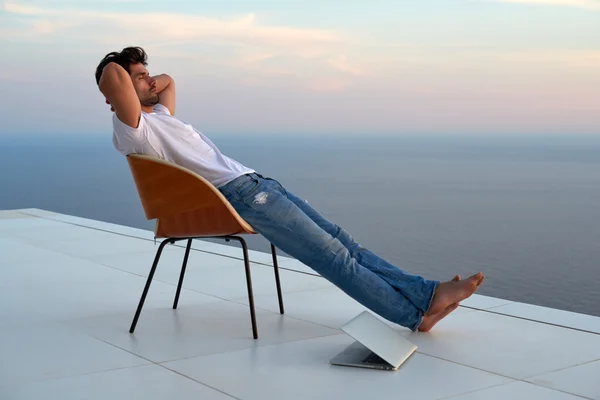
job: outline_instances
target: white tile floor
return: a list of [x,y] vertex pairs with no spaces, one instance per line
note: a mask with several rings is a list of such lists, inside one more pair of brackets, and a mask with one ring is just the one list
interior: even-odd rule
[[476,295],[427,334],[415,333],[389,323],[419,347],[417,352],[396,372],[330,366],[329,360],[353,341],[338,329],[365,308],[296,260],[281,257],[280,264],[286,314],[279,315],[270,251],[251,253],[253,286],[256,304],[259,340],[252,339],[246,284],[240,248],[195,240],[177,311],[171,308],[186,243],[166,247],[134,334],[127,332],[158,245],[152,239],[153,232],[35,209],[0,211],[0,355],[0,399],[179,399],[363,399],[367,398],[470,399],[600,399],[600,318]]

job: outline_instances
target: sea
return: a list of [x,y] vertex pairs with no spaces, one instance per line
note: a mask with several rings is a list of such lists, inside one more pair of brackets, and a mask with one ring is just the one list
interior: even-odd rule
[[[592,315],[600,316],[600,135],[524,135],[396,134],[378,135],[366,134],[269,134],[215,134],[210,138],[225,154],[269,177],[277,180],[288,190],[306,200],[323,215],[344,228],[361,244],[405,271],[431,279],[448,280],[458,273],[465,277],[482,270],[487,277],[479,294]],[[0,134],[0,209],[37,208],[151,230],[154,222],[146,220],[125,158],[114,149],[110,135],[48,134]],[[269,252],[268,241],[256,235],[248,238],[249,248]]]

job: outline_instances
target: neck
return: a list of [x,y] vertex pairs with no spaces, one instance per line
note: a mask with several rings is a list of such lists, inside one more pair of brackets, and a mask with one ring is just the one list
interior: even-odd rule
[[147,113],[149,113],[153,112],[153,107],[151,106],[141,106],[141,110]]

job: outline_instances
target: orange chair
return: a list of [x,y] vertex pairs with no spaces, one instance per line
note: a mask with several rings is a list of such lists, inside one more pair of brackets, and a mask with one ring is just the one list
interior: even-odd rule
[[[192,242],[196,238],[219,238],[239,241],[242,247],[245,266],[250,312],[254,339],[258,338],[247,244],[239,234],[257,234],[249,224],[243,220],[219,190],[204,178],[185,168],[158,158],[139,154],[129,154],[127,158],[147,220],[156,219],[155,238],[165,238],[159,246],[129,332],[134,331],[164,246],[182,240],[188,240],[173,306],[176,310]],[[280,313],[284,313],[283,303],[275,245],[271,244],[271,248],[279,303]]]

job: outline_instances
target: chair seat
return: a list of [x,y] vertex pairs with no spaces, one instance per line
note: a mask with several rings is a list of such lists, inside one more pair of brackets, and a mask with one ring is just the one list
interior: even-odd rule
[[155,233],[155,238],[177,238],[226,236],[240,234],[257,234],[249,224],[242,219],[235,218],[227,209],[224,213],[225,207],[217,206],[186,212],[164,217],[159,217],[156,224]]

